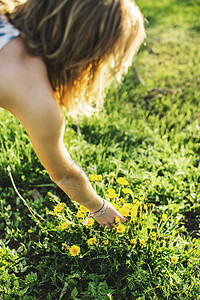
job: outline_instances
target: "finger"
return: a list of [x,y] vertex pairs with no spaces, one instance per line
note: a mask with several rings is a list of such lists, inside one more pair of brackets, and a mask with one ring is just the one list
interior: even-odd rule
[[127,219],[121,215],[118,216],[118,217],[122,223],[125,223]]

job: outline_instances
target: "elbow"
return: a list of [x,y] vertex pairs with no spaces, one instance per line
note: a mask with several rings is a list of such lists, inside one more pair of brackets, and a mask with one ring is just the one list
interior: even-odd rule
[[79,183],[81,184],[84,182],[88,181],[88,179],[84,171],[74,163],[73,167],[72,165],[68,170],[65,170],[65,172],[59,173],[50,173],[50,179],[57,185],[62,188],[70,185],[70,186],[74,184],[74,185]]

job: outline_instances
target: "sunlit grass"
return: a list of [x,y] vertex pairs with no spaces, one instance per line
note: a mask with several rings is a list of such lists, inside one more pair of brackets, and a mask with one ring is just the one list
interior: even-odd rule
[[[19,296],[23,299],[36,299],[40,297],[44,299],[146,299],[196,299],[200,293],[199,264],[199,243],[189,235],[184,225],[184,215],[186,211],[193,210],[199,213],[200,189],[199,179],[200,169],[199,159],[200,139],[199,107],[200,91],[200,79],[199,26],[200,4],[198,0],[190,1],[179,0],[147,1],[141,0],[138,4],[149,22],[146,26],[147,32],[146,44],[141,49],[123,82],[119,87],[112,86],[107,95],[104,109],[96,116],[81,119],[74,123],[72,119],[66,115],[65,144],[73,159],[81,166],[91,179],[97,192],[116,205],[130,219],[128,207],[124,207],[125,203],[133,204],[133,199],[143,199],[141,206],[143,212],[146,204],[145,218],[141,219],[139,215],[123,226],[119,223],[111,230],[100,228],[96,222],[88,227],[81,224],[87,213],[70,201],[50,179],[35,154],[23,126],[7,112],[0,110],[0,188],[1,192],[0,201],[0,266],[3,276],[0,280],[0,295],[7,295],[7,299],[14,299]],[[38,227],[14,192],[6,168],[11,165],[13,176],[20,191],[31,207],[47,220],[47,224],[42,224],[55,238],[50,238]],[[49,192],[67,205],[59,214],[57,204],[50,201]],[[118,177],[122,177],[130,184],[119,189]],[[151,202],[154,206],[153,211],[148,207]],[[138,73],[142,79],[141,83],[137,78]],[[94,177],[95,173],[103,177]],[[100,180],[95,183],[95,178]]]

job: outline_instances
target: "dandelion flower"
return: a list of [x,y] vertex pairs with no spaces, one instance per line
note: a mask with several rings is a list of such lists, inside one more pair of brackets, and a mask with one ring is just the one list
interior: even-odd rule
[[145,244],[145,240],[143,239],[141,239],[140,242],[140,244],[144,245]]
[[178,257],[174,256],[171,258],[171,262],[173,263],[177,263],[178,259]]
[[120,209],[118,208],[120,208],[118,204],[112,202],[111,204],[118,210]]
[[80,210],[84,213],[90,212],[89,211],[85,206],[81,205],[80,206]]
[[90,181],[94,182],[97,181],[102,181],[102,175],[97,175],[93,174],[89,176]]
[[116,227],[118,233],[123,233],[125,230],[126,229],[125,225],[121,224],[120,224],[117,226]]
[[113,172],[112,171],[109,175],[110,178],[114,178],[115,177],[115,173]]
[[114,189],[108,189],[107,191],[108,195],[107,193],[108,198],[112,199],[110,198],[116,198],[117,196],[117,195]]
[[168,217],[167,214],[163,214],[162,217],[162,219],[164,222],[167,221]]
[[155,241],[156,239],[156,232],[152,232],[150,238],[150,239]]
[[108,239],[107,239],[102,242],[106,245],[108,245],[109,242]]
[[94,219],[93,218],[89,218],[87,223],[86,226],[92,226],[94,223]]
[[87,243],[89,246],[95,244],[97,241],[96,237],[94,237],[89,239],[88,238]]
[[97,177],[97,175],[93,174],[89,176],[89,180],[93,182],[96,181]]
[[129,188],[123,188],[122,191],[124,194],[131,194],[132,190]]
[[65,222],[61,224],[61,229],[63,230],[68,229],[69,225],[70,227],[70,222],[69,221],[65,221]]
[[84,218],[84,215],[83,214],[79,209],[76,215],[78,218]]
[[129,214],[130,209],[129,211],[129,209],[125,207],[121,207],[120,209],[119,207],[119,212],[122,216],[127,217]]
[[130,243],[133,244],[137,244],[137,240],[138,239],[134,238],[130,240]]
[[115,219],[115,223],[120,223],[121,222],[119,218],[117,216]]
[[119,199],[121,204],[124,204],[125,200],[125,199],[121,197],[120,199]]
[[108,188],[110,189],[107,189],[107,193],[111,193],[116,191],[112,188]]
[[134,206],[130,203],[126,203],[125,202],[124,207],[128,209],[132,209],[133,207]]
[[60,203],[62,204],[57,204],[54,208],[54,212],[56,215],[57,212],[61,212],[66,206],[66,204],[64,203]]
[[97,181],[102,181],[102,175],[97,175]]
[[130,212],[132,220],[133,218],[134,220],[137,216],[137,214],[139,206],[139,201],[137,201],[132,208]]
[[78,256],[80,252],[80,247],[76,245],[74,245],[69,248],[69,252],[71,256]]
[[127,180],[126,180],[122,177],[120,177],[116,179],[119,184],[122,185],[128,185],[129,184]]
[[131,210],[131,218],[134,219],[137,217],[137,210]]

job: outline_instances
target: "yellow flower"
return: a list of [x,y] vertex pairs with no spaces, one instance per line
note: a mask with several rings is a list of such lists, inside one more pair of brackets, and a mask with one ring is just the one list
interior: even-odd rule
[[133,191],[129,188],[123,188],[122,190],[124,194],[129,194]]
[[69,250],[71,256],[78,256],[80,252],[80,247],[76,245],[74,245],[70,247]]
[[145,244],[145,240],[143,239],[141,239],[140,242],[143,246]]
[[138,239],[134,238],[130,240],[130,243],[133,244],[137,244],[137,240]]
[[93,174],[89,176],[90,181],[94,181],[92,182],[97,181],[102,181],[102,175],[99,175]]
[[67,229],[70,225],[70,222],[69,221],[65,221],[65,222],[61,224],[61,229],[63,230]]
[[109,175],[109,177],[114,178],[115,176],[114,172],[111,172]]
[[89,176],[89,180],[94,182],[95,180],[96,182],[97,176],[98,175],[93,174]]
[[108,192],[107,197],[111,199],[113,198],[116,198],[117,196],[118,195],[114,192],[110,193],[109,194]]
[[152,241],[153,239],[155,242],[156,238],[156,232],[152,232],[150,237]]
[[88,239],[87,242],[88,245],[92,245],[96,243],[97,241],[96,237],[95,237]]
[[120,207],[122,208],[118,208],[120,209],[118,210],[121,215],[125,217],[127,217],[129,214],[130,209],[129,211],[129,209],[125,207]]
[[70,248],[70,247],[65,244],[67,243],[62,243],[63,248],[64,246],[69,252]]
[[178,259],[178,257],[174,256],[171,258],[171,262],[173,263],[177,263]]
[[137,217],[137,209],[132,209],[131,212],[131,218],[134,219]]
[[133,204],[132,208],[130,212],[131,214],[131,218],[135,219],[137,216],[137,214],[140,202],[138,201],[136,201],[134,205]]
[[110,189],[107,189],[107,193],[111,193],[116,191],[112,188],[108,188]]
[[102,175],[97,175],[97,181],[102,181]]
[[123,178],[124,177],[119,177],[118,179],[117,177],[117,182],[121,185],[128,185],[129,184],[128,181]]
[[116,227],[118,233],[123,233],[125,230],[126,229],[125,225],[121,224],[120,224],[117,226]]
[[138,206],[142,203],[136,199],[133,200],[134,205],[138,205]]
[[84,215],[83,214],[79,209],[76,215],[78,218],[84,218]]
[[125,202],[124,207],[130,210],[131,208],[132,210],[133,205],[130,203],[126,203]]
[[125,199],[121,197],[120,199],[119,199],[121,204],[124,204],[125,200]]
[[106,245],[108,245],[109,242],[108,239],[107,239],[102,242]]
[[94,219],[93,218],[89,218],[88,221],[89,222],[85,225],[88,226],[92,226],[94,223]]
[[164,222],[167,221],[168,217],[167,214],[163,214],[162,217],[162,219]]
[[119,218],[117,216],[115,219],[115,223],[120,223],[121,222]]
[[81,205],[80,206],[80,210],[84,213],[90,212],[89,211],[85,206]]
[[54,208],[54,212],[56,215],[57,212],[61,212],[66,206],[66,204],[64,203],[60,203],[62,204],[57,204]]
[[112,202],[111,204],[118,210],[119,210],[119,205],[115,203]]
[[107,191],[108,195],[107,193],[108,198],[116,198],[117,196],[117,195],[114,189],[108,189]]

